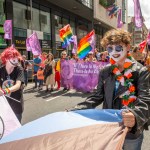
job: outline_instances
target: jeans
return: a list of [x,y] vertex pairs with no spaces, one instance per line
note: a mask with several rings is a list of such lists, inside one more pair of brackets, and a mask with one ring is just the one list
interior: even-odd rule
[[38,80],[39,84],[39,87],[43,86],[43,80]]
[[28,79],[28,72],[26,71],[24,71],[24,82],[27,87]]
[[34,78],[35,88],[37,88],[38,79],[37,78],[37,74],[36,76],[37,72],[34,72]]
[[23,114],[15,114],[20,123],[21,123],[22,115]]
[[144,136],[143,137],[143,133],[136,139],[125,139],[125,141],[123,146],[123,150],[141,150],[141,148]]

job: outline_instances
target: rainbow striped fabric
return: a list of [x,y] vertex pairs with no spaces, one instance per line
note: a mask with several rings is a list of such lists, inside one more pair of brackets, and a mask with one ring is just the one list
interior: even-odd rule
[[70,45],[70,41],[73,35],[70,25],[69,24],[65,26],[61,29],[59,31],[60,38],[62,41],[63,42],[62,47],[65,48],[69,45]]
[[95,32],[93,29],[92,31],[80,40],[77,52],[78,57],[81,59],[83,59],[85,56],[86,58],[86,56],[93,48],[92,44],[93,45],[94,42],[95,44],[94,35],[95,37]]

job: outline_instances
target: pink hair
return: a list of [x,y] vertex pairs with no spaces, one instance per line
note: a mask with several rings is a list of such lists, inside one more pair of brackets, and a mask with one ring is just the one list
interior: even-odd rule
[[21,54],[14,48],[13,47],[9,47],[5,49],[1,54],[1,56],[2,64],[6,64],[6,60],[8,60],[12,58],[16,58],[16,56],[19,60],[21,58]]

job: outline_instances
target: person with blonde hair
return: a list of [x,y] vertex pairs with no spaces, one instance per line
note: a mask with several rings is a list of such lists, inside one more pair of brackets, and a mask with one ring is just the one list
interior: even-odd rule
[[50,89],[51,93],[54,89],[55,81],[55,62],[54,57],[52,53],[49,53],[47,56],[47,58],[44,63],[45,63],[45,69],[44,73],[45,77],[46,91],[47,93],[49,89],[48,88],[49,84],[51,87],[51,91]]
[[[56,67],[56,71],[58,71],[60,75],[61,73],[61,60],[69,60],[67,56],[67,52],[65,50],[61,52],[61,57],[58,61]],[[65,85],[68,87],[64,87],[63,91],[67,91],[66,90],[68,91],[70,89],[69,85]]]
[[90,109],[95,108],[103,102],[103,109],[122,109],[122,117],[124,126],[127,127],[129,132],[127,133],[125,141],[124,140],[123,150],[141,150],[141,147],[143,139],[143,131],[148,130],[148,126],[150,123],[149,117],[150,95],[150,74],[146,67],[139,63],[134,59],[132,57],[129,52],[130,50],[130,45],[131,37],[130,33],[124,30],[118,29],[113,29],[108,31],[105,35],[101,41],[101,45],[108,51],[110,58],[110,65],[107,66],[100,70],[97,91],[83,102],[80,103],[76,106],[69,110],[84,109]]

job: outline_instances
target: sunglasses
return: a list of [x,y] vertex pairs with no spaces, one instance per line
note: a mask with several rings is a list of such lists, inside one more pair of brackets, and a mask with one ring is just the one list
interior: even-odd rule
[[[123,47],[120,45],[116,45],[115,47],[115,51],[118,52],[119,52],[123,51]],[[109,54],[110,53],[113,51],[113,47],[111,46],[109,46],[106,48]]]

